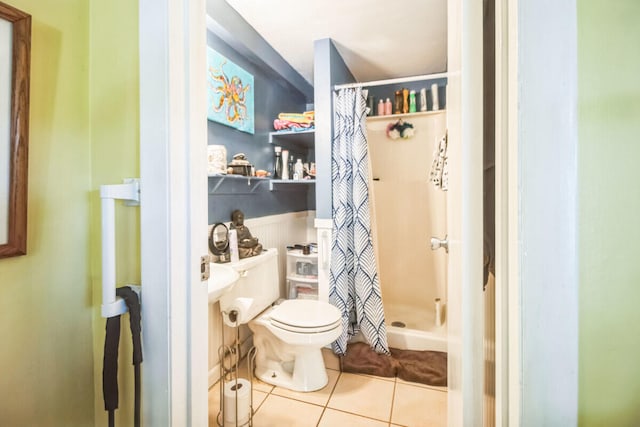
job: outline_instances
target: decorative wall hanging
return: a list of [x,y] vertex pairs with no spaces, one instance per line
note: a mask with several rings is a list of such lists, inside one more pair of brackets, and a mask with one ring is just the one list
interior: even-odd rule
[[228,59],[211,48],[207,48],[207,64],[208,70],[207,74],[208,86],[208,110],[207,115],[208,119],[254,135],[254,79],[252,75]]
[[415,133],[413,124],[405,122],[400,118],[397,122],[388,124],[386,129],[386,133],[387,137],[394,140],[399,138],[406,139],[411,138]]

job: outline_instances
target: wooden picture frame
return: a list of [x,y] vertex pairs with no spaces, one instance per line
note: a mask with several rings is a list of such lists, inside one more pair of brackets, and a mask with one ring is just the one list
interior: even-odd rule
[[[31,16],[0,1],[0,20],[6,30],[0,38],[0,45],[4,43],[5,51],[11,52],[11,73],[10,82],[5,84],[10,94],[10,103],[6,109],[8,114],[0,114],[0,128],[8,129],[8,134],[0,135],[0,138],[5,138],[9,149],[0,151],[0,173],[9,190],[4,204],[0,199],[0,218],[7,219],[0,224],[0,258],[12,257],[26,254],[27,238],[27,196],[29,121],[30,69],[31,37]],[[0,102],[7,102],[7,97],[3,95]]]

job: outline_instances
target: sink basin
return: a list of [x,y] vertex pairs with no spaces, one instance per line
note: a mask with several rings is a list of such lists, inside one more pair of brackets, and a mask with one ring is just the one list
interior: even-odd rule
[[213,303],[219,300],[221,296],[231,288],[240,277],[238,272],[228,265],[215,263],[210,263],[210,275],[208,281],[208,288],[209,302]]

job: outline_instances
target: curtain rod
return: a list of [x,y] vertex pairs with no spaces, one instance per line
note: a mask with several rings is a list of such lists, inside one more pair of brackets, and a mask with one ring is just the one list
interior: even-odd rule
[[430,80],[444,78],[448,76],[448,72],[443,72],[445,73],[440,73],[423,75],[383,80],[345,84],[337,85],[334,86],[334,90],[337,90],[347,88],[366,87],[387,85],[391,84],[402,83],[425,80]]

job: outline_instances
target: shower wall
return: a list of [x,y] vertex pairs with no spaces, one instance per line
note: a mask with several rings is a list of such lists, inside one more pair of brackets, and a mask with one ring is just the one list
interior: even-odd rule
[[372,195],[380,279],[387,323],[402,321],[409,329],[428,330],[433,329],[434,317],[434,299],[439,298],[446,304],[446,252],[442,249],[435,251],[430,250],[430,240],[432,236],[444,238],[447,232],[446,221],[446,192],[436,189],[429,180],[434,148],[438,140],[446,133],[446,113],[442,111],[425,115],[411,116],[405,120],[414,126],[415,134],[412,138],[391,140],[386,134],[387,125],[395,122],[397,118],[368,118],[367,131],[374,182]]

